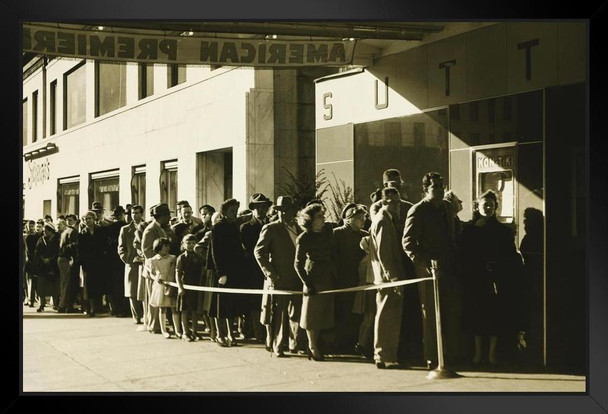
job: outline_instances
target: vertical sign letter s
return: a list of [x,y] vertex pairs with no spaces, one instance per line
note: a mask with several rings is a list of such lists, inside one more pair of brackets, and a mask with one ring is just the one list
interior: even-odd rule
[[333,117],[333,107],[331,103],[327,103],[327,99],[332,97],[332,93],[330,92],[326,92],[328,93],[323,94],[323,108],[328,111],[323,114],[323,119],[326,120],[331,120]]

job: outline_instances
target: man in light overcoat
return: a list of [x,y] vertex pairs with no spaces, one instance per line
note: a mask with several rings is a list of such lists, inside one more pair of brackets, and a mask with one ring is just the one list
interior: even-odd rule
[[[295,240],[300,231],[294,220],[297,209],[292,198],[287,196],[279,196],[274,208],[279,212],[279,219],[263,226],[257,243],[254,249],[254,255],[265,276],[264,288],[281,290],[302,291],[302,283],[294,268],[295,252]],[[270,295],[270,299],[266,295],[262,300],[262,312],[260,320],[267,328],[267,350],[272,351],[277,358],[284,356],[284,344],[288,343],[289,349],[292,353],[303,350],[305,346],[305,340],[299,324],[302,302],[302,295]]]
[[[393,218],[399,212],[400,204],[400,196],[398,190],[387,186],[382,191],[381,207],[377,214],[373,216],[370,232],[370,258],[374,274],[374,284],[378,285],[405,279],[406,275],[402,257],[400,242]],[[374,358],[377,368],[382,369],[397,366],[398,362],[398,351],[401,327],[403,302],[402,287],[379,289],[376,295],[376,302],[377,308],[375,320],[374,339]]]
[[135,235],[138,226],[143,220],[143,206],[136,205],[131,208],[132,220],[120,229],[118,248],[118,255],[125,265],[124,278],[124,285],[125,297],[129,298],[132,317],[136,324],[142,324],[143,310],[142,302],[138,300],[137,294],[138,290],[139,269],[142,263],[134,245]]

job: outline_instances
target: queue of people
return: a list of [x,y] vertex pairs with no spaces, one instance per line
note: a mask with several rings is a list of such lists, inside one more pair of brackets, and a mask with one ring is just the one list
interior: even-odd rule
[[[82,312],[91,317],[107,312],[118,317],[130,317],[140,330],[192,343],[207,338],[223,348],[258,342],[273,356],[284,359],[289,353],[307,355],[310,360],[323,361],[336,354],[361,355],[381,369],[426,362],[428,370],[437,368],[438,358],[433,282],[430,278],[435,275],[439,283],[444,357],[448,364],[468,363],[495,366],[500,362],[499,341],[525,346],[525,313],[522,287],[523,261],[515,246],[512,230],[496,218],[498,199],[490,190],[476,199],[474,219],[463,224],[457,216],[463,203],[452,191],[446,192],[442,177],[433,171],[422,178],[423,199],[414,205],[405,199],[400,171],[391,168],[383,173],[383,187],[370,195],[371,206],[349,203],[343,207],[339,224],[326,221],[326,208],[319,199],[299,207],[290,196],[280,195],[275,203],[260,192],[252,195],[245,211],[236,199],[228,199],[217,208],[203,204],[196,218],[188,201],[180,201],[175,219],[167,203],[152,205],[146,222],[142,206],[115,207],[109,220],[97,201],[80,221],[72,214],[59,218],[56,226],[51,218],[27,221],[24,231],[25,261],[23,295],[25,304],[43,312],[48,303],[62,313]],[[204,291],[204,287],[264,290],[263,294]],[[373,285],[378,288],[327,294],[323,291]],[[384,288],[383,284],[419,278],[415,283]]]

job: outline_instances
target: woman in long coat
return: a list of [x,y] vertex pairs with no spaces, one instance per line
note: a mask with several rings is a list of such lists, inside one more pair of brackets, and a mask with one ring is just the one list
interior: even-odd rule
[[97,309],[101,304],[101,297],[107,290],[109,280],[105,271],[106,267],[106,255],[107,241],[104,229],[95,223],[96,215],[95,211],[90,211],[85,214],[84,219],[85,226],[79,235],[78,250],[83,273],[83,281],[85,296],[88,301],[88,316],[94,316]]
[[497,199],[495,192],[489,191],[479,196],[478,207],[479,218],[464,226],[459,247],[465,278],[467,321],[474,337],[474,349],[473,364],[479,364],[482,360],[482,342],[485,336],[489,338],[488,362],[494,366],[497,362],[496,353],[499,336],[505,335],[515,343],[515,335],[521,327],[522,320],[521,303],[523,286],[521,282],[521,258],[515,247],[513,232],[507,225],[500,223],[496,217]]
[[[366,206],[350,203],[343,208],[341,216],[345,224],[334,229],[333,233],[335,241],[337,262],[337,273],[336,288],[351,288],[359,285],[360,279],[360,262],[366,255],[360,246],[362,238],[370,234],[363,229],[367,215]],[[353,307],[357,294],[354,292],[335,294],[335,329],[337,350],[341,352],[353,353],[357,344],[359,328],[361,323],[361,317],[353,312]]]
[[59,253],[59,237],[53,224],[48,222],[44,226],[44,235],[38,239],[35,250],[35,256],[38,279],[37,291],[40,301],[40,305],[36,312],[43,312],[46,301],[46,297],[51,296],[55,307],[59,304],[59,269],[57,261]]
[[309,358],[319,361],[324,359],[323,354],[319,348],[320,331],[334,327],[334,298],[332,294],[316,294],[320,291],[334,289],[336,282],[336,256],[332,225],[325,222],[325,208],[320,204],[311,204],[299,212],[298,223],[305,231],[296,238],[296,250],[294,267],[303,283],[304,294],[300,322],[300,326],[306,330],[309,342]]
[[[223,218],[213,224],[210,249],[213,263],[220,287],[231,288],[243,288],[246,268],[244,251],[241,243],[240,232],[237,222],[237,213],[240,203],[235,199],[228,199],[221,205],[221,214]],[[216,315],[222,329],[227,323],[225,341],[221,337],[219,328],[217,341],[220,346],[233,346],[237,344],[232,334],[231,321],[239,315],[239,310],[243,308],[240,303],[242,295],[230,293],[219,293],[217,297],[217,310]]]

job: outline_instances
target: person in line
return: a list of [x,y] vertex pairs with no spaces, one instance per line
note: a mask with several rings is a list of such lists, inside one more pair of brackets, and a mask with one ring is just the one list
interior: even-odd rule
[[81,284],[81,266],[79,258],[79,245],[80,221],[76,215],[71,213],[66,215],[66,220],[68,227],[64,235],[67,240],[63,248],[68,250],[70,254],[70,279],[67,293],[60,299],[60,306],[65,305],[66,313],[78,312],[75,306],[79,304],[81,312],[86,307],[84,300],[84,293]]
[[27,225],[27,230],[25,236],[25,267],[26,289],[26,299],[28,307],[35,307],[37,284],[35,253],[36,244],[42,235],[43,234],[36,231],[36,222],[33,220],[28,220]]
[[46,222],[44,226],[44,234],[39,239],[36,245],[35,254],[37,265],[38,284],[37,289],[40,305],[36,312],[43,312],[48,297],[52,297],[53,306],[57,306],[59,302],[59,270],[57,262],[59,253],[59,237],[56,232],[56,229],[52,222]]
[[459,212],[463,210],[462,200],[455,194],[453,190],[447,190],[444,195],[444,200],[450,204],[454,220],[454,241],[456,245],[460,236],[462,232],[463,224],[458,215]]
[[[401,321],[401,335],[399,343],[399,352],[400,359],[412,362],[416,361],[422,358],[422,344],[423,340],[422,333],[423,329],[421,321],[422,319],[419,294],[417,286],[413,284],[403,286],[403,311]],[[397,236],[402,239],[407,215],[413,205],[408,199],[408,195],[406,191],[407,184],[403,179],[400,170],[393,168],[389,168],[384,171],[382,176],[383,188],[393,188],[397,189],[400,195],[401,199],[398,212],[392,215],[393,223],[397,232]],[[414,267],[412,261],[404,251],[402,251],[402,258],[406,274],[410,276],[414,276]],[[378,211],[382,206],[382,201],[378,201],[370,206],[370,210]]]
[[[221,206],[221,219],[213,224],[212,233],[211,251],[219,285],[226,288],[245,288],[245,256],[240,238],[239,225],[237,221],[237,214],[240,203],[235,199],[227,199]],[[217,297],[217,315],[220,325],[217,342],[221,346],[234,346],[238,345],[237,341],[232,332],[232,323],[240,314],[243,307],[242,303],[244,294],[220,293]],[[219,334],[226,330],[224,339]]]
[[[205,204],[199,210],[202,220],[201,224],[195,226],[192,231],[197,239],[197,243],[195,247],[195,251],[200,254],[203,259],[204,265],[204,276],[203,285],[209,287],[213,287],[217,285],[217,281],[214,273],[208,264],[212,260],[209,260],[209,248],[212,225],[212,217],[215,212],[215,207]],[[198,312],[204,323],[204,332],[209,335],[210,339],[214,342],[217,336],[216,330],[217,322],[210,317],[210,312],[213,293],[209,291],[203,291],[199,298]]]
[[[266,213],[273,202],[261,193],[255,193],[250,198],[248,207],[252,212],[252,218],[240,226],[241,239],[245,254],[246,278],[246,287],[252,289],[262,289],[264,285],[264,275],[257,263],[254,254],[254,249],[259,238],[263,226],[268,223]],[[245,328],[244,337],[254,337],[259,344],[264,342],[266,334],[263,326],[260,322],[260,316],[261,310],[260,297],[257,295],[248,295],[243,302],[244,307],[242,311],[245,315]]]
[[330,294],[317,294],[318,291],[334,289],[336,281],[336,256],[332,225],[325,222],[325,209],[323,205],[314,203],[301,210],[298,214],[298,223],[304,231],[296,238],[296,250],[294,266],[303,284],[303,290],[304,294],[300,322],[301,327],[306,330],[309,345],[308,349],[309,357],[317,361],[324,361],[324,356],[320,346],[321,332],[334,327],[334,296]]
[[[363,316],[359,328],[358,340],[355,346],[355,351],[369,360],[373,360],[374,348],[374,340],[375,318],[377,309],[376,302],[376,296],[377,292],[372,290],[356,292],[355,301],[352,311]],[[359,276],[359,285],[366,285],[373,284],[374,280],[374,274],[371,262],[371,236],[368,234],[361,239],[360,246],[365,255],[360,263]],[[378,189],[370,194],[370,199],[373,204],[382,199],[382,190]],[[379,210],[375,209],[366,216],[366,223],[370,223],[367,227],[367,232],[371,227],[372,219]]]
[[177,259],[176,266],[176,279],[178,286],[177,312],[181,312],[182,335],[182,339],[189,342],[196,341],[199,337],[197,332],[199,315],[198,310],[200,291],[195,290],[185,289],[183,285],[198,286],[203,286],[204,270],[204,260],[199,254],[195,252],[196,238],[193,234],[186,234],[182,240],[182,247],[183,251]]
[[107,241],[105,233],[105,228],[96,224],[97,214],[93,211],[88,211],[84,217],[84,227],[81,231],[78,237],[78,253],[82,271],[83,300],[85,311],[90,317],[94,317],[101,306],[101,299],[106,285],[105,280],[107,277],[105,270]]
[[125,295],[125,263],[120,256],[118,248],[120,241],[121,228],[127,224],[124,218],[125,212],[124,208],[120,205],[113,209],[111,217],[113,222],[106,227],[107,241],[108,245],[107,249],[107,253],[109,276],[109,296],[111,308],[111,314],[118,317],[128,317],[130,314],[128,301]]
[[[337,262],[337,273],[336,288],[340,289],[358,286],[360,281],[359,273],[361,261],[365,257],[365,253],[360,247],[361,239],[369,234],[364,228],[367,212],[366,206],[350,203],[343,208],[341,215],[344,224],[333,231],[335,241]],[[355,300],[356,292],[348,292],[335,295],[335,347],[337,352],[350,354],[356,352],[355,348],[358,338],[358,333],[361,322],[360,315],[353,313],[353,307]]]
[[139,277],[141,262],[134,244],[137,227],[143,220],[143,207],[139,205],[131,206],[131,221],[120,228],[117,250],[119,257],[124,264],[123,284],[124,288],[124,296],[129,299],[130,310],[132,318],[135,324],[141,325],[143,316],[143,307],[142,303],[138,298]]
[[[443,177],[438,172],[429,172],[422,177],[422,185],[424,198],[410,209],[406,221],[402,242],[403,249],[414,263],[416,278],[426,278],[432,276],[433,266],[439,280],[441,317],[445,360],[450,363],[455,357],[455,346],[459,341],[458,321],[461,312],[457,311],[459,300],[459,283],[453,271],[454,235],[454,222],[450,204],[443,201],[444,193]],[[417,283],[422,315],[424,357],[430,370],[438,367],[437,340],[433,280]]]
[[[193,212],[192,208],[187,201],[183,201],[180,210],[180,218],[176,224],[172,225],[172,229],[175,234],[176,240],[182,240],[186,234],[193,234],[193,229],[199,224],[201,224],[201,220],[193,216]],[[196,218],[199,221],[195,221]]]
[[[278,215],[278,219],[263,226],[253,252],[255,258],[265,277],[264,289],[271,289],[297,291],[302,291],[302,283],[294,267],[296,239],[300,231],[295,221],[297,210],[293,198],[286,196],[279,196],[274,207]],[[266,326],[266,350],[273,353],[276,357],[285,357],[285,346],[292,354],[304,351],[305,343],[299,323],[301,314],[302,300],[301,295],[272,295],[264,294],[262,298],[262,310],[259,321]]]
[[[59,249],[58,260],[60,291],[60,300],[58,305],[60,313],[71,313],[75,312],[74,306],[74,293],[72,279],[72,264],[77,256],[77,231],[68,223],[67,219],[62,222],[61,218],[58,222],[58,227],[64,227],[59,233]],[[65,223],[65,227],[62,224],[60,223]]]
[[133,246],[136,252],[136,256],[133,260],[133,264],[138,263],[137,300],[142,303],[143,311],[143,325],[137,328],[138,331],[145,331],[154,332],[154,330],[159,331],[159,326],[152,330],[148,328],[153,325],[150,309],[149,300],[150,289],[149,291],[148,286],[151,282],[147,273],[147,268],[145,265],[146,258],[143,252],[142,243],[144,229],[150,224],[152,220],[143,220],[143,216],[141,221],[135,228]]
[[183,332],[181,328],[180,314],[176,309],[178,289],[167,284],[171,282],[175,283],[176,272],[176,257],[170,253],[171,245],[171,241],[166,238],[158,238],[153,243],[153,250],[155,255],[147,261],[148,270],[149,274],[153,281],[152,292],[150,298],[150,305],[159,309],[159,317],[161,333],[167,339],[171,338],[171,334],[167,329],[167,310],[171,308],[171,313],[176,336],[181,339]]
[[[149,303],[149,319],[148,330],[152,333],[159,333],[163,332],[159,328],[159,314],[158,307],[152,305],[151,298],[152,293],[153,281],[149,272],[150,267],[148,261],[158,253],[153,250],[154,240],[161,238],[171,241],[174,237],[174,234],[169,225],[171,214],[169,207],[166,203],[161,203],[150,207],[150,215],[154,218],[145,228],[142,234],[141,249],[145,258],[145,269],[143,274],[147,279],[147,284]],[[164,326],[162,329],[166,329]]]
[[[406,273],[401,255],[400,242],[392,215],[399,213],[400,195],[397,189],[393,187],[384,187],[382,191],[382,207],[373,217],[370,229],[370,258],[374,275],[374,284],[379,284],[398,281],[406,278]],[[398,366],[398,352],[401,329],[403,302],[402,287],[378,289],[376,296],[376,303],[377,309],[375,318],[374,341],[374,359],[377,368],[381,369],[390,368]]]
[[[506,225],[498,221],[496,214],[498,203],[496,193],[487,190],[477,200],[479,219],[468,223],[464,228],[460,245],[460,253],[462,257],[464,272],[466,276],[465,289],[471,328],[474,338],[474,347],[473,364],[479,365],[487,355],[487,361],[492,366],[498,365],[497,348],[500,335],[509,338],[514,345],[516,339],[521,340],[524,334],[523,295],[522,260],[515,246],[513,231]],[[482,350],[482,341],[488,339],[486,355]]]

